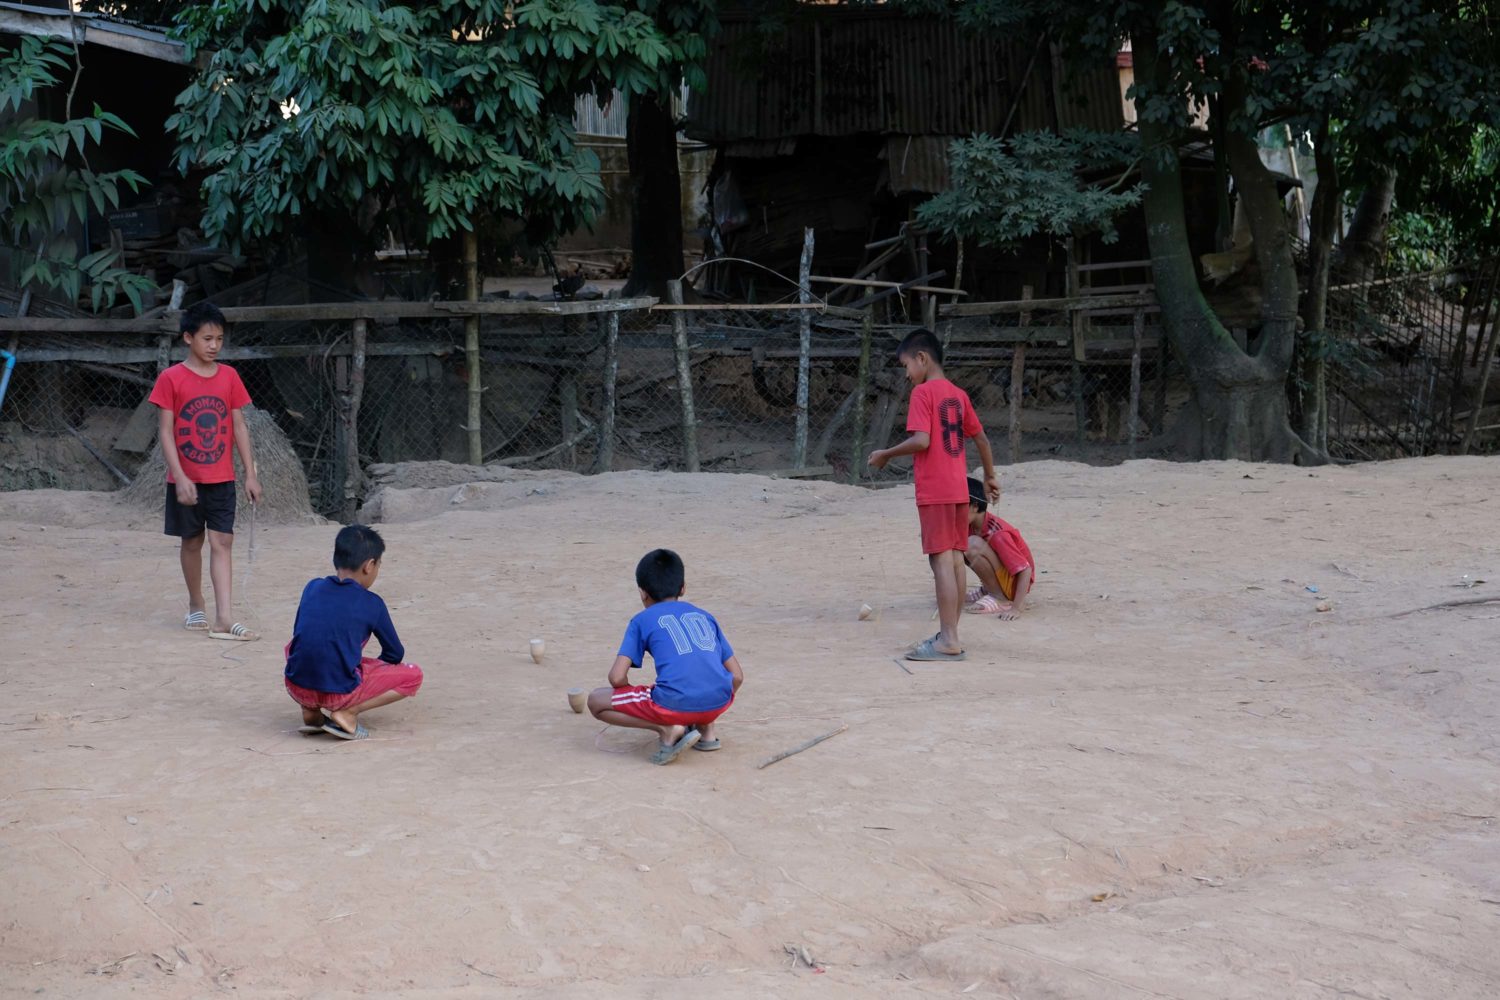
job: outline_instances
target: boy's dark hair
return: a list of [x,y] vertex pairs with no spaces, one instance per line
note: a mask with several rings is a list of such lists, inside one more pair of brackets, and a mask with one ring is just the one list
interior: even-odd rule
[[943,350],[941,342],[932,331],[925,329],[919,329],[910,333],[902,340],[897,349],[896,355],[898,359],[914,355],[919,351],[927,353],[934,363],[940,367],[943,362]]
[[180,332],[184,335],[193,336],[205,325],[217,325],[222,331],[226,325],[224,315],[212,302],[203,301],[194,304],[182,312],[179,320]]
[[342,528],[336,536],[333,559],[335,568],[353,571],[358,569],[371,559],[378,561],[382,558],[386,546],[382,538],[374,529],[364,525],[354,524]]
[[673,600],[682,594],[685,580],[685,569],[683,561],[675,552],[665,549],[657,549],[645,554],[636,567],[636,580],[638,587],[654,601]]
[[968,488],[969,504],[978,508],[979,513],[983,514],[987,511],[988,503],[983,483],[977,479],[970,476],[967,480]]

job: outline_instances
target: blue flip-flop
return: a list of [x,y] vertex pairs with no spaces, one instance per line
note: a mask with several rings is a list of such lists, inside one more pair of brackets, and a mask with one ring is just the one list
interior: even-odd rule
[[369,738],[369,730],[362,724],[357,724],[354,733],[342,728],[330,717],[321,730],[344,740],[362,740]]
[[658,765],[665,765],[671,763],[683,752],[697,743],[701,738],[701,733],[695,729],[689,729],[680,740],[673,744],[667,745],[660,745],[651,758],[652,763]]

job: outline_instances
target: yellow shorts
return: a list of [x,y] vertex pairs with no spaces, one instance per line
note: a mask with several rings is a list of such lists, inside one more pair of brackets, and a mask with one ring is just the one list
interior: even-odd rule
[[1016,594],[1016,582],[1014,577],[997,559],[996,570],[996,575],[1002,591],[1007,600],[1014,601]]

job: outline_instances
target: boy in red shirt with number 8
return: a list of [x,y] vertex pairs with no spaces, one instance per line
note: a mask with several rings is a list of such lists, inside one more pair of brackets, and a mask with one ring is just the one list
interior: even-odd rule
[[983,467],[985,491],[992,501],[998,501],[1001,493],[990,446],[968,395],[944,376],[942,344],[930,330],[917,330],[907,336],[898,347],[897,356],[913,386],[909,404],[907,427],[912,436],[898,445],[871,453],[868,464],[881,470],[892,458],[914,455],[916,494],[923,548],[933,572],[941,628],[939,634],[923,641],[906,654],[907,659],[925,661],[955,661],[967,658],[957,634],[967,580],[965,557],[969,543],[969,499],[965,441],[974,438]]

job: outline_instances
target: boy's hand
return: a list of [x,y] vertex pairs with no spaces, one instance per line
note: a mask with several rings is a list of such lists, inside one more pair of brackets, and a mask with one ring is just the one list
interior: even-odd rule
[[179,503],[184,506],[195,506],[197,501],[197,493],[195,484],[190,480],[181,477],[175,484],[176,496]]
[[990,503],[998,503],[1001,498],[1001,485],[997,474],[991,474],[985,478],[985,491]]
[[1000,611],[993,616],[1003,621],[1016,621],[1019,617],[1019,613],[1011,603],[1000,604]]
[[253,472],[245,479],[245,487],[246,493],[252,504],[258,504],[262,498],[262,490],[257,476]]
[[888,463],[890,459],[885,450],[876,450],[869,455],[868,464],[878,470],[883,469]]

